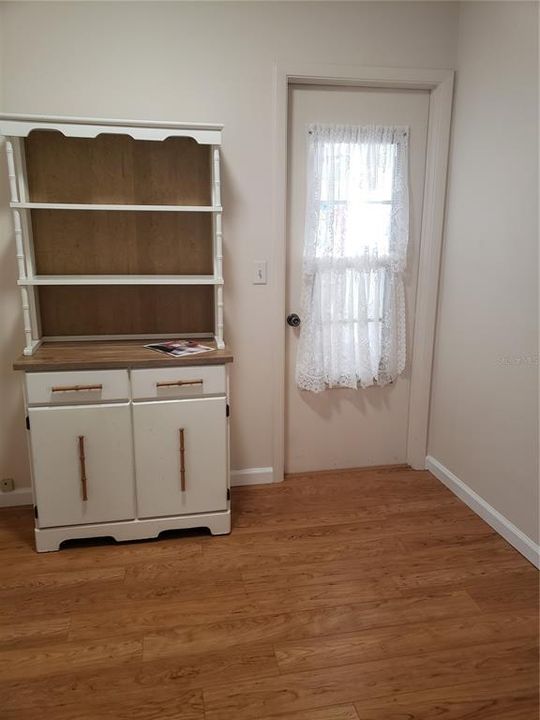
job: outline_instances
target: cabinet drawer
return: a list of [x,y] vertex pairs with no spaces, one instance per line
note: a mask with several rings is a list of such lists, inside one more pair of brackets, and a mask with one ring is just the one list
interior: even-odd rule
[[59,405],[77,403],[95,403],[100,401],[119,400],[128,400],[130,396],[128,374],[126,370],[101,370],[97,371],[82,371],[31,373],[26,373],[25,379],[28,405]]
[[164,399],[223,394],[226,394],[226,371],[224,366],[195,366],[191,367],[177,367],[133,370],[131,375],[133,399]]

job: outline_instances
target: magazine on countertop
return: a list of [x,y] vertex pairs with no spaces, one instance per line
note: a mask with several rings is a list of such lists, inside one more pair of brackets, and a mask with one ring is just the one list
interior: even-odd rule
[[202,353],[215,350],[215,348],[201,344],[192,340],[172,340],[146,345],[144,347],[175,357],[179,357]]

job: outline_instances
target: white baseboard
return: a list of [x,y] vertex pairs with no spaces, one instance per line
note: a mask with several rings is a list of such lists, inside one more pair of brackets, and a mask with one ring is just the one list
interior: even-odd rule
[[[263,467],[261,468],[249,468],[235,471],[231,471],[231,485],[236,486],[266,484],[274,482],[272,467]],[[33,504],[32,491],[30,487],[25,487],[9,492],[0,492],[0,507],[8,507],[28,505]]]
[[11,507],[29,505],[33,505],[32,491],[30,487],[22,487],[9,492],[0,492],[0,507]]
[[250,485],[267,484],[273,482],[273,467],[262,467],[260,468],[249,468],[241,470],[231,471],[231,486],[239,486]]
[[458,497],[533,564],[540,568],[540,546],[527,536],[509,520],[494,508],[449,470],[433,457],[426,456],[426,468],[452,492]]

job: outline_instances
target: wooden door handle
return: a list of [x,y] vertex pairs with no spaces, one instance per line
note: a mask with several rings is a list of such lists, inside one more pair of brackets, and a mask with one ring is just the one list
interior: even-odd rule
[[202,385],[203,383],[203,379],[195,379],[193,380],[186,380],[168,381],[156,382],[156,388],[165,387],[183,386]]
[[98,384],[94,385],[83,385],[61,386],[56,386],[51,388],[51,392],[55,393],[58,392],[72,392],[89,391],[93,391],[102,390],[103,388],[102,384]]
[[85,440],[84,436],[79,436],[78,439],[79,452],[80,472],[80,478],[82,493],[82,497],[83,501],[87,501],[88,497],[87,492],[87,481],[85,459]]
[[181,492],[185,492],[186,488],[185,458],[185,437],[184,428],[179,428],[179,444],[180,466],[180,486]]

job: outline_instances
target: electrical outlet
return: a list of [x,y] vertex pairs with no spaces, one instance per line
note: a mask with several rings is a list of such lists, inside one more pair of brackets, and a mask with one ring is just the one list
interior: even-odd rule
[[14,479],[12,478],[4,478],[0,480],[0,490],[3,492],[10,492],[14,490]]

